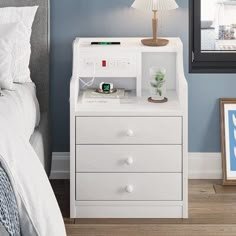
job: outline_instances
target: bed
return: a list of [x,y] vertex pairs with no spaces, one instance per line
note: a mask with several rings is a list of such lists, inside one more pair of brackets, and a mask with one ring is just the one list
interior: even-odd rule
[[[4,206],[0,209],[0,236],[49,236],[66,236],[63,220],[55,197],[49,182],[48,178],[51,168],[51,151],[50,118],[49,93],[50,89],[49,70],[49,0],[0,0],[0,8],[4,7],[39,6],[35,18],[32,29],[31,44],[30,73],[33,83],[23,84],[15,84],[14,91],[2,91],[2,97],[0,97],[0,159],[0,206]],[[3,123],[5,114],[9,120],[15,118],[15,122],[18,126],[5,127]],[[15,130],[20,127],[26,130],[27,135],[23,137]],[[5,212],[11,216],[11,220],[5,222],[6,218],[1,216]],[[32,120],[36,123],[35,127],[29,124]],[[17,221],[20,228],[20,232],[17,232]],[[23,120],[30,120],[25,126]],[[5,192],[1,196],[1,190]],[[10,124],[14,124],[13,120]]]
[[[46,143],[50,143],[50,127],[47,125],[50,123],[45,121],[49,121],[49,92],[50,88],[49,73],[49,0],[20,0],[0,0],[0,7],[19,6],[31,6],[38,5],[39,7],[38,11],[37,11],[32,30],[31,45],[31,49],[32,51],[30,64],[31,78],[36,85],[37,91],[37,96],[40,106],[40,110],[44,118],[43,122],[40,123],[40,127],[35,131],[39,136],[40,131],[44,131],[40,135],[42,135]],[[44,154],[40,158],[43,164],[48,175],[50,174],[51,166],[51,154],[50,145],[45,146],[47,147],[41,147],[45,149],[39,152]],[[33,139],[32,144],[36,145],[35,135],[33,135]]]

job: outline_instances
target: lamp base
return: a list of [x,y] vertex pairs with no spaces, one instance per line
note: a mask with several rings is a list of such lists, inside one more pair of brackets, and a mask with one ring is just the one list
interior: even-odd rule
[[169,40],[165,39],[144,39],[141,41],[143,45],[147,46],[156,47],[166,46],[169,42]]

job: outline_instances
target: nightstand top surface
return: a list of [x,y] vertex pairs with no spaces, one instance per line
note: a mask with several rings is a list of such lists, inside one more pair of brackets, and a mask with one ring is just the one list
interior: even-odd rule
[[[169,40],[169,44],[167,46],[159,47],[150,47],[142,45],[141,40],[144,38],[76,38],[74,42],[74,44],[79,46],[81,50],[88,50],[93,49],[100,50],[104,50],[104,48],[109,48],[109,50],[120,48],[122,50],[138,50],[142,52],[175,52],[183,46],[180,38],[166,38]],[[91,41],[92,43],[93,41],[102,42],[121,42],[121,44],[119,45],[91,45]]]
[[79,99],[77,103],[75,114],[77,116],[183,116],[184,110],[179,101],[176,91],[168,91],[167,95],[168,99],[168,103],[157,104],[151,103],[147,101],[148,97],[148,93],[145,93],[142,97],[130,96],[126,99],[122,99],[120,104],[82,104],[82,96],[79,96]]

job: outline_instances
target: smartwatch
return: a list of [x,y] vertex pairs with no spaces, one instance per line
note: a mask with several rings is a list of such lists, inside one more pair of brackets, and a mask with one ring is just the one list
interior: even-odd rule
[[107,83],[103,82],[99,85],[101,86],[99,87],[101,92],[106,93],[112,93],[114,87],[112,83]]

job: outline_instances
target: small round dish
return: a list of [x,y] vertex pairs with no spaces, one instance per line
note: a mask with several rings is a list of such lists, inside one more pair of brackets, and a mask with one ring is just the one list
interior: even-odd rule
[[107,92],[104,92],[104,91],[100,89],[96,89],[96,92],[100,94],[113,94],[117,92],[117,89],[113,89]]
[[149,102],[154,103],[164,103],[168,102],[168,98],[165,97],[163,100],[155,100],[150,97],[148,99]]

